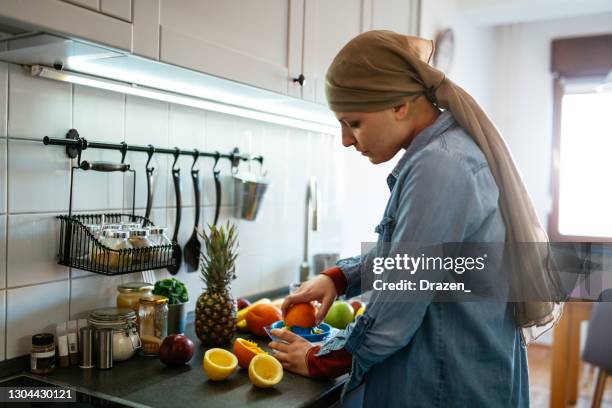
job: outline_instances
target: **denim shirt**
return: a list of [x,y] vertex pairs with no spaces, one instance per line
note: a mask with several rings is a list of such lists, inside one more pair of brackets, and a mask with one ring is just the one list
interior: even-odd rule
[[[397,407],[525,407],[529,406],[529,394],[526,350],[514,321],[511,305],[502,301],[458,302],[385,302],[386,290],[371,298],[365,312],[346,328],[324,342],[317,355],[344,348],[352,354],[351,375],[343,391],[343,400],[359,386],[359,405]],[[391,193],[382,220],[375,230],[379,235],[378,242],[412,242],[435,243],[460,242],[505,242],[505,227],[498,204],[499,191],[483,153],[469,135],[458,125],[449,111],[445,111],[434,122],[415,137],[387,180]],[[366,272],[369,254],[341,260],[337,263],[347,280],[346,297],[354,297],[362,292],[361,275]]]

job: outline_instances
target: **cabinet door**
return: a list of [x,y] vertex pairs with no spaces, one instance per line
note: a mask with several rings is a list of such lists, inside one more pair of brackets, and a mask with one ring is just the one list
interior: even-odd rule
[[76,3],[57,0],[0,0],[0,19],[20,26],[72,36],[112,46],[124,50],[131,51],[132,43],[132,27],[131,23],[103,14],[97,9],[90,9],[99,3],[86,0],[74,0]]
[[325,91],[325,74],[334,57],[348,41],[360,33],[373,29],[387,29],[407,34],[416,35],[418,19],[418,0],[305,0],[304,68],[306,79],[306,84],[303,91],[303,98],[321,104],[326,104]]
[[348,41],[369,27],[366,21],[371,12],[369,8],[371,2],[367,0],[305,0],[304,59],[304,73],[306,80],[303,91],[303,99],[326,105],[325,91],[325,74],[334,57]]
[[163,61],[285,94],[299,96],[300,88],[290,79],[300,74],[303,0],[261,0],[255,1],[233,0],[183,0],[179,7],[175,0],[161,0],[160,13],[160,59]]

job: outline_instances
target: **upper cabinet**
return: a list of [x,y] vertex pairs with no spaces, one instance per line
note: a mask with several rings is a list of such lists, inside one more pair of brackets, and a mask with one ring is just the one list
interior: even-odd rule
[[321,104],[326,104],[324,89],[326,71],[338,51],[354,36],[371,29],[389,29],[408,34],[415,34],[418,23],[418,0],[262,0],[254,1],[232,0],[71,0],[0,0],[0,24],[67,35],[103,44],[141,56]]
[[41,30],[73,36],[108,45],[120,49],[128,51],[132,51],[132,0],[73,0],[69,1],[57,0],[0,0],[0,22],[12,26],[16,26],[33,30]]
[[240,0],[182,0],[179,8],[175,0],[161,0],[160,15],[160,60],[284,94],[299,96],[300,86],[291,79],[299,76],[301,68],[301,40],[303,28],[302,15],[303,1],[279,0],[248,1]]

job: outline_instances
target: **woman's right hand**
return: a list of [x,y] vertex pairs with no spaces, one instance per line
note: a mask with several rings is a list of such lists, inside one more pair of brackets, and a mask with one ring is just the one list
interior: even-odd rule
[[329,309],[337,297],[337,292],[333,280],[329,277],[325,275],[319,275],[307,281],[302,283],[296,292],[287,296],[284,301],[281,307],[284,316],[289,308],[293,304],[317,301],[322,305],[317,309],[316,319],[316,325],[320,324],[326,316]]

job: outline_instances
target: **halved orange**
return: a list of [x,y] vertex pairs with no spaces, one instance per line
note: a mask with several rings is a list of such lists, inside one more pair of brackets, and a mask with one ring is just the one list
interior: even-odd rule
[[316,326],[316,309],[312,304],[308,303],[298,303],[291,306],[288,310],[285,316],[284,321],[286,326],[296,326],[304,328],[310,328]]
[[217,381],[223,380],[230,376],[236,369],[238,362],[237,357],[227,350],[219,348],[213,348],[206,351],[203,358],[203,367],[209,379]]
[[274,357],[268,354],[257,354],[251,361],[249,367],[249,378],[254,385],[261,388],[266,388],[271,387],[279,383],[283,377],[283,368],[280,362]]
[[256,343],[242,338],[236,338],[233,347],[233,351],[236,356],[238,360],[238,365],[244,369],[248,369],[251,361],[256,355],[261,354],[266,354],[266,352],[259,347]]

